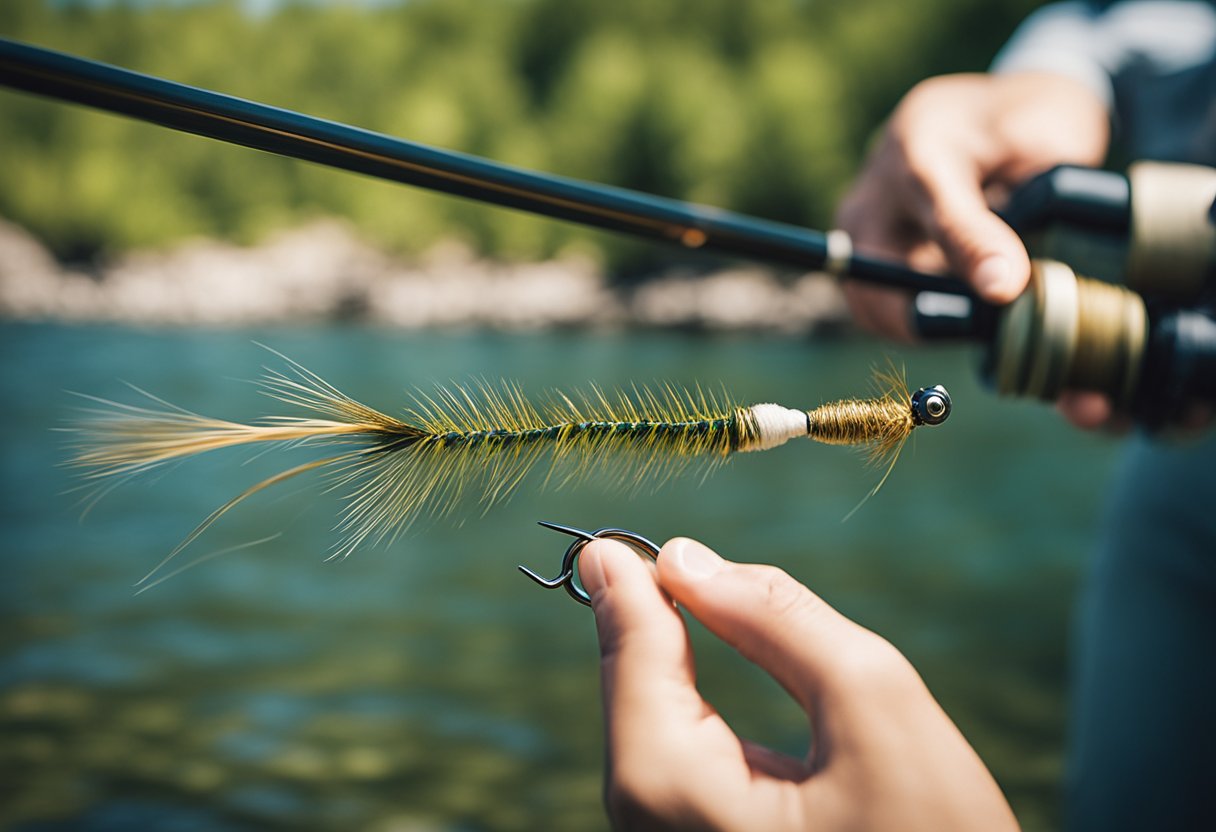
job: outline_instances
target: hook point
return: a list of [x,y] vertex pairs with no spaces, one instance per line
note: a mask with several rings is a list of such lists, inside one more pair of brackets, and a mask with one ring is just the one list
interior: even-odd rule
[[593,533],[573,527],[546,521],[538,521],[538,525],[558,532],[590,542],[597,538]]

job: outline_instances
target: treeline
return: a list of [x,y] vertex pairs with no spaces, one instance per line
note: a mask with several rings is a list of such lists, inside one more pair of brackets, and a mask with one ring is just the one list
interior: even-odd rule
[[[903,92],[922,77],[942,72],[982,69],[1016,22],[1038,3],[1025,0],[407,0],[398,4],[240,4],[3,0],[0,34],[208,88],[506,162],[820,227],[826,225],[876,126]],[[26,225],[68,259],[205,234],[243,241],[321,214],[347,217],[368,237],[396,251],[418,252],[444,237],[460,237],[483,253],[504,258],[542,258],[572,244],[603,252],[620,271],[651,267],[666,253],[564,224],[379,182],[20,94],[0,90],[0,215]]]

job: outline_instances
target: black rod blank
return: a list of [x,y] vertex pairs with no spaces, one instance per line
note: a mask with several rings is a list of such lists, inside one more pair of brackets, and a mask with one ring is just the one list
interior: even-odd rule
[[[826,235],[813,230],[629,190],[521,169],[465,154],[433,148],[386,135],[142,74],[110,65],[0,38],[0,85],[121,114],[182,131],[358,173],[681,246],[813,270],[824,269],[828,257]],[[959,280],[919,272],[893,262],[853,254],[840,272],[846,277],[908,290],[923,290],[974,297],[970,289]]]

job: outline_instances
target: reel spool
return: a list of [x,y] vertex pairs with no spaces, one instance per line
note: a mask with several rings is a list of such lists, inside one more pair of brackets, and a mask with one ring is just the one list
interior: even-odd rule
[[1097,391],[1109,397],[1117,409],[1131,414],[1140,425],[1153,428],[1170,424],[1191,404],[1216,405],[1216,317],[1210,309],[1156,307],[1126,287],[1076,276],[1069,267],[1055,261],[1033,261],[1030,287],[1000,313],[980,372],[999,394],[1053,401],[1065,390]]
[[1109,396],[1120,410],[1131,407],[1139,386],[1150,324],[1144,299],[1123,287],[1076,276],[1070,268],[1055,261],[1034,261],[1029,288],[1002,313],[982,371],[1000,395],[1026,396],[1052,402],[1066,389],[1096,390]]

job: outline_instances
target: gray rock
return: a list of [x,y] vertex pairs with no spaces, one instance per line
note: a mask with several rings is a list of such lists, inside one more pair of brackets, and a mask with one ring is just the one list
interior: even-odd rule
[[504,264],[481,259],[457,242],[441,244],[413,263],[393,258],[363,241],[345,222],[324,220],[274,235],[256,246],[242,247],[215,240],[187,241],[169,249],[130,252],[87,273],[62,266],[34,236],[0,220],[0,317],[11,320],[97,321],[139,324],[224,326],[351,319],[404,328],[481,327],[525,331],[556,327],[682,327],[709,330],[803,333],[848,319],[841,295],[833,280],[821,275],[806,275],[789,282],[762,268],[731,269],[707,275],[673,272],[629,288],[614,287],[591,259],[572,255],[542,263]]

